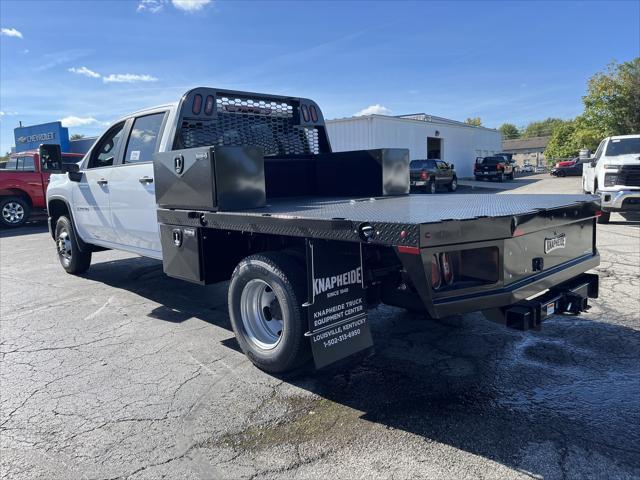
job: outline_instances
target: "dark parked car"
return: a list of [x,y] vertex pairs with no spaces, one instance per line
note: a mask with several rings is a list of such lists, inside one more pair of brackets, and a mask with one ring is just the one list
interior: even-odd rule
[[436,193],[438,186],[446,186],[451,193],[457,189],[457,178],[453,163],[452,165],[438,159],[427,159],[425,160],[412,160],[410,163],[410,185],[412,189],[419,189],[432,194]]
[[474,175],[476,180],[487,179],[496,179],[501,182],[507,179],[513,180],[514,174],[513,164],[506,161],[504,157],[500,156],[489,156],[481,159],[477,157],[474,169]]
[[551,172],[551,174],[559,177],[572,176],[582,176],[583,169],[583,165],[589,161],[589,159],[584,159],[576,158],[569,162],[566,161],[557,163],[555,168]]

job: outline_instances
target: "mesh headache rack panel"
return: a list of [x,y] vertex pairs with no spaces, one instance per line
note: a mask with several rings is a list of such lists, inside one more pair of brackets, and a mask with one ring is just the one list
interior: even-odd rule
[[[273,97],[272,99],[264,96],[238,93],[224,94],[216,91],[215,114],[211,117],[182,115],[176,144],[177,148],[190,148],[206,146],[238,146],[251,145],[263,148],[265,156],[301,154],[319,154],[320,150],[318,126],[302,126],[296,121],[298,104],[294,99]],[[182,110],[188,112],[190,107],[186,103]]]

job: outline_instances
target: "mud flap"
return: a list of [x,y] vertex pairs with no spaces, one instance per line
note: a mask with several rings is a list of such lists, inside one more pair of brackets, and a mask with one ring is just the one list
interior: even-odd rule
[[368,322],[366,292],[364,283],[361,247],[359,243],[353,243],[317,240],[307,240],[307,262],[309,302],[305,304],[308,313],[309,331],[304,335],[310,338],[315,365],[319,369],[359,352],[373,348],[373,343]]

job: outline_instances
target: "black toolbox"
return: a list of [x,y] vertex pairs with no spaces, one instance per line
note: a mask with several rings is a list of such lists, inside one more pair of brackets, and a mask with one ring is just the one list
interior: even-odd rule
[[154,171],[156,202],[162,208],[171,208],[218,211],[239,210],[265,206],[265,182],[263,149],[252,146],[210,146],[156,153],[154,161]]

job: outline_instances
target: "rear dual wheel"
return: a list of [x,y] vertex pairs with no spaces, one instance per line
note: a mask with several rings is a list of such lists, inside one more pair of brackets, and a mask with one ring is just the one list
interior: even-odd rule
[[309,341],[304,337],[308,324],[302,305],[306,300],[306,279],[303,267],[293,256],[279,252],[267,252],[247,257],[242,260],[234,270],[229,287],[228,300],[231,323],[238,342],[243,352],[258,368],[271,373],[282,373],[295,369],[308,361],[311,355]]

